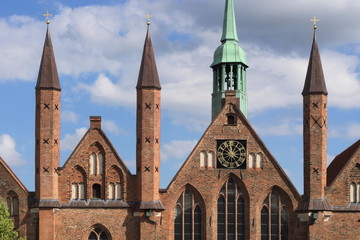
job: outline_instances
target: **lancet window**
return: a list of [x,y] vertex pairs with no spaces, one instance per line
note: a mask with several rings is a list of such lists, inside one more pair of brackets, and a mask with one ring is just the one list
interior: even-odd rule
[[90,174],[97,174],[95,175],[103,174],[103,161],[104,159],[102,154],[100,153],[94,154],[96,153],[92,153],[89,158],[89,164]]
[[289,218],[288,213],[288,208],[284,202],[281,196],[277,190],[273,190],[265,199],[262,206],[261,213],[261,240],[288,240],[288,222]]
[[192,191],[187,189],[182,193],[177,201],[174,211],[174,240],[198,240],[202,239],[201,230],[201,208],[199,202],[197,198]]
[[217,209],[217,240],[224,240],[235,239],[240,240],[245,239],[245,215],[246,205],[244,196],[243,192],[238,183],[236,183],[231,177],[222,187],[218,198]]

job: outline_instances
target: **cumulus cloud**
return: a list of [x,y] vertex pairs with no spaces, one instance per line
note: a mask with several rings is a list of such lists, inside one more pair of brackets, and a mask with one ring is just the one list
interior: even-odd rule
[[[163,89],[162,95],[163,109],[169,111],[173,124],[182,124],[195,131],[203,130],[210,120],[210,108],[212,81],[211,61],[213,52],[220,43],[223,12],[224,7],[222,1],[207,2],[207,7],[203,8],[204,1],[185,0],[181,1],[166,0],[164,1],[132,0],[123,4],[108,6],[89,6],[72,8],[59,4],[58,14],[54,18],[50,27],[59,73],[79,79],[76,89],[90,94],[91,101],[104,105],[135,106],[135,90],[146,26],[138,21],[144,16],[143,8],[155,11],[151,31],[159,73]],[[249,104],[249,111],[255,113],[265,109],[289,107],[301,104],[301,93],[304,81],[312,37],[312,33],[309,20],[315,13],[319,13],[320,21],[318,31],[318,39],[322,54],[323,65],[331,99],[331,105],[341,108],[360,108],[360,84],[357,71],[360,62],[358,56],[345,53],[342,49],[349,44],[360,41],[359,24],[341,24],[338,19],[356,19],[360,8],[359,2],[355,0],[344,1],[340,0],[328,1],[322,0],[315,6],[311,0],[285,2],[278,0],[269,7],[266,0],[257,0],[235,5],[238,25],[239,43],[246,52],[250,67],[247,73]],[[36,77],[45,31],[45,24],[30,17],[14,15],[0,20],[1,33],[0,38],[0,81],[15,79],[30,80]],[[65,120],[75,121],[75,116],[65,114]],[[87,76],[92,73],[98,75],[95,79]]]
[[67,122],[71,122],[76,123],[78,121],[79,115],[76,113],[72,111],[62,111],[61,114],[62,120],[66,121]]
[[162,148],[161,155],[161,159],[162,161],[166,161],[170,159],[184,160],[188,156],[195,146],[197,142],[196,140],[174,140],[169,143],[164,145]]
[[255,126],[256,130],[262,135],[267,136],[265,135],[280,136],[287,136],[302,135],[303,131],[303,125],[301,121],[300,122],[295,120],[287,119],[283,119],[280,123],[275,125],[273,124],[259,126]]
[[23,158],[21,154],[16,150],[16,143],[14,139],[9,135],[7,134],[2,134],[4,135],[0,135],[0,155],[4,161],[10,165],[11,166],[20,166],[25,164],[26,162]]
[[104,120],[102,123],[103,129],[106,131],[108,131],[114,134],[118,135],[122,135],[126,134],[126,131],[118,126],[115,121],[109,120]]
[[73,150],[87,131],[87,129],[83,127],[84,128],[79,128],[75,130],[75,133],[71,134],[65,134],[65,136],[61,141],[61,150]]

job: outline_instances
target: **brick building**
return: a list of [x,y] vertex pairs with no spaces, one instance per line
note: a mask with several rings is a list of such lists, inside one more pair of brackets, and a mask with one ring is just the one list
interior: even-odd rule
[[233,0],[226,0],[221,46],[216,49],[211,67],[213,71],[212,121],[195,147],[166,189],[160,189],[160,138],[161,88],[148,25],[137,85],[136,154],[136,173],[131,173],[114,148],[101,126],[101,116],[90,116],[90,127],[64,165],[60,167],[60,136],[61,90],[49,30],[47,30],[36,89],[35,166],[35,192],[29,192],[8,166],[5,159],[0,159],[0,196],[8,205],[11,217],[20,233],[28,239],[62,240],[174,239],[179,240],[202,239],[259,239],[263,240],[276,239],[360,239],[360,140],[342,152],[326,168],[327,144],[327,91],[314,29],[314,37],[303,91],[304,141],[304,194],[300,195],[279,164],[266,147],[247,119],[246,63],[245,52],[238,46]]

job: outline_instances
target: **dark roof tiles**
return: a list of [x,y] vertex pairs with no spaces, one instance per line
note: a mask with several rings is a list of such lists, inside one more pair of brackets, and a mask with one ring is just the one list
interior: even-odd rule
[[158,75],[155,58],[151,39],[150,35],[149,26],[148,28],[144,46],[142,58],[139,74],[137,85],[136,87],[138,90],[142,88],[150,88],[161,89],[161,87]]
[[53,48],[49,31],[49,29],[47,29],[46,36],[44,44],[42,57],[36,86],[36,89],[50,89],[61,90],[60,84],[58,76]]
[[341,153],[335,157],[335,158],[328,167],[327,170],[327,186],[330,186],[337,176],[339,174],[346,164],[351,158],[355,152],[356,150],[360,148],[360,139],[352,145]]
[[328,94],[322,67],[320,54],[318,46],[316,39],[316,33],[314,30],[314,34],[312,47],[309,60],[306,78],[305,81],[304,88],[302,94],[303,96],[311,94],[323,94],[327,95]]

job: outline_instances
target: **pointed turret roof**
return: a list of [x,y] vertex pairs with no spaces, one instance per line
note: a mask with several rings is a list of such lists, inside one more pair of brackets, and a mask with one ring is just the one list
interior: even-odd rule
[[46,37],[45,39],[42,57],[40,66],[39,71],[38,78],[36,86],[36,89],[50,89],[61,90],[60,84],[58,76],[53,48],[49,31],[49,27],[47,27]]
[[312,47],[309,60],[308,68],[306,77],[304,87],[302,94],[303,96],[308,95],[313,93],[318,94],[323,94],[327,95],[328,94],[322,67],[320,54],[318,46],[316,39],[316,28],[314,28],[314,32],[313,41]]
[[226,0],[225,6],[225,10],[223,26],[223,32],[221,40],[221,42],[230,41],[234,41],[238,42],[238,38],[237,34],[236,25],[235,15],[234,8],[234,4],[233,0]]
[[149,22],[148,25],[146,37],[144,45],[143,53],[142,58],[139,74],[138,80],[136,88],[138,89],[145,88],[152,88],[161,89],[161,87],[158,75],[154,53],[149,29]]
[[247,67],[247,64],[244,50],[238,45],[238,39],[236,27],[236,22],[235,15],[234,4],[233,0],[226,0],[225,5],[224,19],[223,26],[223,31],[221,39],[221,44],[216,50],[214,54],[214,59],[211,67],[215,66],[222,63],[241,63]]

